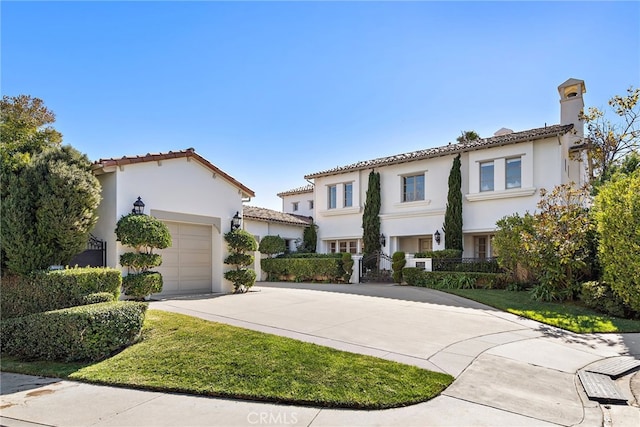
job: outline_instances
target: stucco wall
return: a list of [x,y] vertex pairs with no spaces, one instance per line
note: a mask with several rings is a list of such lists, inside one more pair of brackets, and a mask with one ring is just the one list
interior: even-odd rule
[[232,285],[223,278],[223,260],[227,255],[227,249],[222,235],[230,230],[230,220],[237,211],[242,212],[242,196],[238,188],[193,159],[177,158],[160,161],[131,164],[120,167],[114,167],[110,173],[99,176],[100,181],[107,184],[103,194],[101,216],[96,227],[96,233],[109,242],[108,264],[113,267],[121,268],[118,263],[120,254],[130,250],[115,242],[114,225],[120,217],[131,212],[135,200],[140,196],[145,204],[145,213],[149,213],[153,210],[174,214],[178,217],[198,224],[198,216],[206,217],[205,223],[215,224],[212,240],[213,274],[212,292],[227,292],[233,289]]
[[[310,208],[310,201],[314,202],[314,192],[308,192],[306,193],[287,195],[282,197],[282,212],[299,215],[305,216],[309,216],[314,217],[315,209]],[[293,210],[293,205],[296,201],[298,204],[298,210],[296,211]]]

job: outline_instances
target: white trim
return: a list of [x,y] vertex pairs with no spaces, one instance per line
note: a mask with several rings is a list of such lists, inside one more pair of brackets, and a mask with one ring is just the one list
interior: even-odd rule
[[409,212],[383,214],[379,215],[380,218],[386,220],[395,219],[399,219],[420,217],[435,216],[444,215],[446,211],[445,209],[434,209],[432,210]]
[[394,209],[395,208],[405,208],[424,207],[428,206],[432,203],[430,199],[426,199],[426,200],[413,201],[409,202],[398,202],[393,204]]
[[320,215],[325,216],[347,215],[352,214],[358,214],[361,212],[361,208],[358,206],[354,207],[329,209],[329,210],[320,211]]
[[524,188],[512,189],[501,191],[487,191],[479,193],[470,194],[466,194],[465,197],[469,202],[481,201],[486,200],[499,199],[521,197],[525,197],[533,195],[538,189],[534,187],[529,188]]

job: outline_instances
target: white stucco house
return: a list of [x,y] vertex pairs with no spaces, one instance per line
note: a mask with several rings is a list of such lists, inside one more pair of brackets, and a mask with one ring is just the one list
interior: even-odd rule
[[[570,78],[558,87],[560,98],[560,123],[517,132],[502,128],[491,137],[374,159],[309,174],[303,178],[313,182],[313,199],[305,191],[304,198],[315,202],[313,217],[318,227],[318,252],[363,252],[361,224],[369,173],[374,170],[380,173],[381,189],[381,232],[386,237],[384,252],[388,254],[398,251],[409,253],[443,249],[446,236],[442,229],[447,201],[449,173],[455,156],[461,154],[462,172],[464,256],[483,258],[492,256],[492,237],[499,219],[510,214],[536,211],[540,188],[552,189],[556,185],[574,182],[576,186],[584,184],[586,179],[585,163],[582,158],[583,124],[577,117],[584,106],[583,95],[586,91],[584,81]],[[285,192],[283,207],[287,208],[289,195]]]
[[310,217],[314,217],[314,186],[310,184],[304,186],[281,192],[276,195],[282,199],[282,212],[299,215]]
[[231,229],[231,220],[237,212],[243,213],[243,203],[255,196],[253,191],[189,148],[181,151],[129,157],[102,159],[94,162],[93,170],[102,186],[102,200],[98,209],[99,220],[92,233],[98,238],[107,242],[106,262],[108,266],[127,271],[119,265],[119,255],[130,250],[116,241],[115,229],[118,219],[131,212],[134,202],[140,197],[145,205],[145,213],[160,219],[168,225],[173,239],[172,247],[159,251],[163,257],[163,265],[157,269],[163,274],[164,286],[161,296],[193,293],[230,292],[234,287],[223,278],[224,267],[223,260],[228,254],[223,235]]
[[284,239],[288,250],[292,252],[297,251],[297,245],[302,241],[304,229],[312,223],[312,218],[307,216],[290,214],[265,208],[250,206],[244,206],[242,211],[243,217],[242,225],[243,229],[252,234],[258,243],[266,236],[279,236]]

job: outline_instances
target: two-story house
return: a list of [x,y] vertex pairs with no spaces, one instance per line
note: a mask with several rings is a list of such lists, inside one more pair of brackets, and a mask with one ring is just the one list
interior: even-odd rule
[[560,123],[517,132],[502,128],[490,137],[360,162],[306,175],[305,179],[313,182],[313,200],[305,193],[305,197],[315,203],[313,216],[318,227],[318,252],[341,252],[362,253],[362,215],[366,200],[369,173],[373,170],[380,173],[382,203],[380,212],[381,232],[384,236],[384,252],[390,254],[396,251],[411,253],[444,248],[446,235],[442,229],[447,201],[449,175],[454,157],[461,154],[462,173],[464,256],[484,258],[492,255],[492,236],[496,229],[496,222],[504,216],[516,213],[535,212],[540,197],[539,189],[572,182],[579,186],[585,182],[586,172],[580,149],[583,138],[583,124],[579,119],[579,112],[584,108],[583,95],[586,91],[584,80],[570,79],[558,86],[561,114]]

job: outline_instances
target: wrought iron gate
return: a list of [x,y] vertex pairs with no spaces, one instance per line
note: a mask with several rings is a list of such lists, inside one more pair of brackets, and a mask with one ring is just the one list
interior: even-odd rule
[[90,234],[90,238],[87,244],[87,249],[74,257],[68,265],[73,266],[77,265],[80,267],[85,267],[89,266],[94,267],[106,267],[106,249],[107,243]]
[[360,281],[361,283],[370,282],[386,282],[393,283],[392,270],[392,258],[380,251],[377,251],[362,258],[359,263]]

